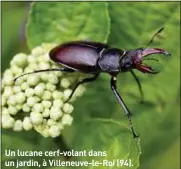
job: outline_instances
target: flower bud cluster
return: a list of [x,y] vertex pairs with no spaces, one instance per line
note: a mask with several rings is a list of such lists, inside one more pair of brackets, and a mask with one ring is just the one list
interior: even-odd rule
[[[44,72],[33,74],[23,76],[14,81],[14,78],[24,73],[31,72],[35,70],[57,68],[61,66],[50,60],[48,52],[49,52],[50,46],[48,45],[42,45],[33,49],[30,55],[22,53],[15,55],[10,63],[10,69],[5,70],[2,81],[2,128],[11,128],[15,131],[30,130],[34,129],[45,137],[55,137],[59,136],[66,125],[71,125],[73,120],[71,114],[74,108],[71,103],[65,103],[65,101],[69,96],[72,91],[71,88],[76,79],[71,75],[66,74],[62,72]],[[78,97],[82,95],[85,89],[82,85],[76,91],[72,98],[73,101]]]

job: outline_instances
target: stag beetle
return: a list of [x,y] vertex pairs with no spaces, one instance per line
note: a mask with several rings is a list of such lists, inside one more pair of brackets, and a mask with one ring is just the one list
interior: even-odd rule
[[[130,71],[138,85],[141,95],[143,95],[142,88],[139,80],[136,75],[133,71],[134,68],[144,73],[156,74],[158,72],[154,70],[149,66],[143,63],[143,59],[149,55],[154,54],[163,54],[169,57],[169,53],[163,49],[157,48],[141,48],[130,50],[126,50],[115,48],[113,48],[107,44],[97,42],[85,41],[72,41],[58,46],[52,49],[49,54],[51,60],[63,66],[59,68],[39,70],[21,75],[15,78],[15,80],[20,77],[28,74],[49,71],[53,71],[74,72],[79,71],[88,74],[92,74],[92,77],[86,78],[79,81],[74,87],[69,97],[66,102],[71,98],[77,87],[81,84],[91,82],[97,79],[98,76],[103,72],[107,73],[111,76],[110,85],[111,83],[111,88],[117,99],[120,104],[124,110],[125,114],[128,118],[131,131],[134,137],[139,137],[134,131],[131,120],[131,113],[122,98],[119,94],[117,90],[116,85],[117,75],[121,72],[125,72]],[[152,42],[155,36],[161,32],[164,29],[162,28],[154,34],[154,35],[148,44]]]

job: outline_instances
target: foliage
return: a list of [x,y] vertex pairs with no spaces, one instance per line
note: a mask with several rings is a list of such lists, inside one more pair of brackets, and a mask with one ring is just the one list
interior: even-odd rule
[[[145,98],[144,104],[139,103],[140,96],[134,81],[129,73],[120,74],[119,79],[119,90],[125,101],[133,113],[133,122],[134,126],[140,135],[141,142],[133,139],[127,127],[127,121],[119,104],[117,104],[115,96],[111,92],[109,84],[109,75],[102,75],[96,83],[87,85],[87,90],[81,98],[74,102],[75,111],[73,112],[74,120],[73,125],[65,130],[63,135],[67,144],[74,149],[84,149],[107,150],[107,155],[106,159],[123,158],[131,158],[134,165],[132,168],[147,169],[162,169],[179,168],[179,123],[180,111],[179,101],[180,83],[179,85],[180,59],[180,42],[179,38],[180,32],[180,16],[179,18],[180,8],[179,3],[175,2],[111,2],[107,3],[103,2],[75,2],[71,3],[65,2],[35,2],[31,7],[27,28],[27,34],[28,44],[30,48],[39,45],[43,42],[62,42],[79,39],[106,42],[113,46],[125,49],[136,48],[146,45],[152,36],[162,25],[165,29],[161,36],[156,39],[152,46],[167,49],[173,56],[166,61],[160,74],[154,75],[148,75],[136,72],[142,82]],[[38,149],[43,150],[52,149],[56,149],[56,145],[52,143],[52,139],[44,139],[34,133],[13,133],[7,130],[2,133],[3,149],[7,148],[16,149],[20,147],[24,149]],[[7,50],[3,54],[3,62],[9,62],[8,58],[10,54]],[[80,160],[91,160],[88,157],[84,157]],[[104,158],[99,156],[98,161]],[[140,144],[142,153],[140,157]],[[5,43],[10,43],[11,39]],[[16,146],[12,143],[16,141]]]
[[110,26],[107,8],[107,4],[102,2],[98,3],[88,2],[76,2],[72,3],[68,2],[58,3],[53,3],[45,2],[42,6],[41,3],[34,3],[32,6],[31,11],[28,22],[27,29],[28,42],[30,47],[36,46],[44,42],[55,42],[60,43],[71,40],[92,40],[101,41],[105,42],[107,39],[109,31],[109,26]]

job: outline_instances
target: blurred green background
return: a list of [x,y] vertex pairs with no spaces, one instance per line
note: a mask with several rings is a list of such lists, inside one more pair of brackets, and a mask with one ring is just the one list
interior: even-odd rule
[[[145,98],[145,103],[140,105],[139,101],[140,97],[135,82],[129,73],[120,74],[118,88],[125,101],[133,113],[133,122],[136,129],[140,135],[141,141],[141,149],[142,153],[140,157],[140,164],[139,169],[180,169],[180,2],[112,2],[108,4],[109,14],[111,21],[111,28],[108,43],[116,47],[125,49],[136,48],[143,46],[149,41],[151,37],[160,27],[165,26],[162,36],[155,40],[151,47],[155,47],[164,48],[173,55],[164,64],[162,72],[157,75],[148,75],[135,71],[140,78],[143,87]],[[30,2],[2,2],[2,72],[8,67],[12,56],[20,52],[29,52],[26,42],[25,29]],[[119,105],[118,105],[114,96],[111,92],[109,84],[109,76],[103,75],[96,82],[87,86],[88,89],[82,98],[78,99],[74,104],[75,108],[74,115],[80,117],[85,113],[91,116],[109,118],[116,118],[121,120],[127,124],[127,120],[122,113]],[[18,149],[19,147],[29,149],[38,149],[42,150],[48,148],[53,149],[57,147],[50,138],[43,138],[38,134],[34,132],[27,132],[16,133],[10,130],[2,130],[2,148]],[[2,160],[5,160],[4,155]]]

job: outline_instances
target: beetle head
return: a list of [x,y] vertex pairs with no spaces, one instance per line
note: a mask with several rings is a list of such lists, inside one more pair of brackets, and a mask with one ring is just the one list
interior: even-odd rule
[[[132,69],[136,69],[144,73],[150,73],[152,74],[159,73],[151,68],[153,67],[147,65],[143,63],[143,60],[148,56],[154,54],[164,54],[165,56],[169,56],[170,54],[166,51],[162,49],[156,48],[139,48],[135,50],[129,50],[125,52],[125,54],[121,57],[120,64],[121,71],[128,71]],[[159,60],[153,59],[157,61]]]

